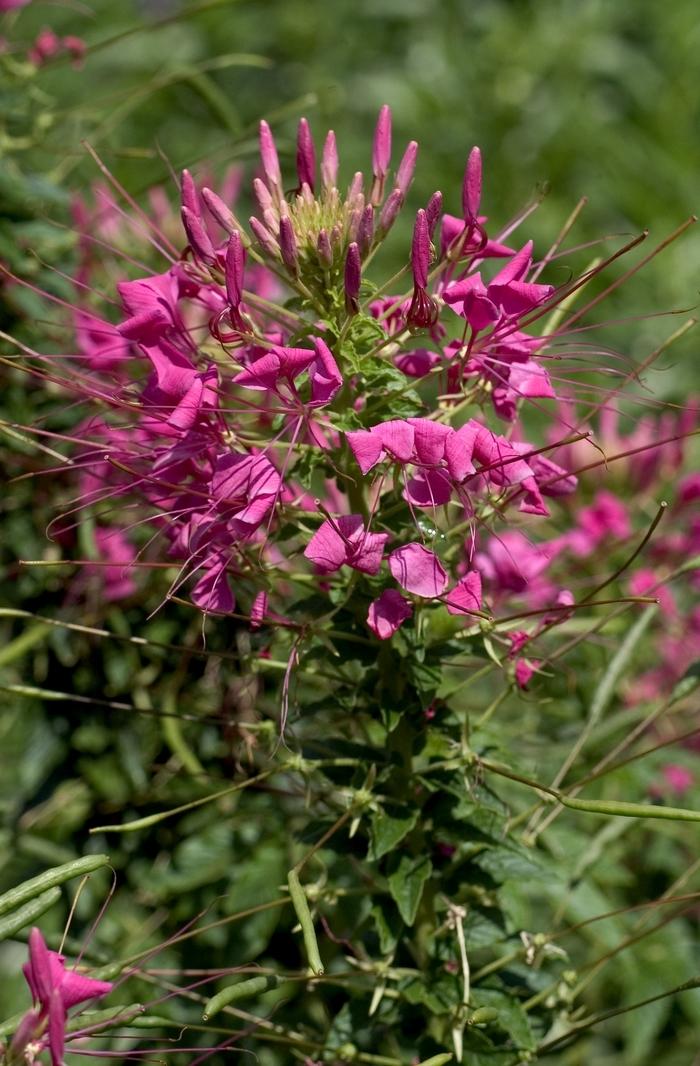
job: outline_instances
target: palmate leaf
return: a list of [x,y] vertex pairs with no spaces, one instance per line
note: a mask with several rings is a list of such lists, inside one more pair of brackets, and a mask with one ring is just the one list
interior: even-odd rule
[[418,819],[419,809],[397,804],[392,806],[387,804],[381,809],[373,813],[370,823],[370,858],[378,860],[395,848],[414,827]]
[[392,863],[394,870],[389,874],[388,881],[390,892],[396,903],[403,920],[411,927],[414,923],[425,885],[432,873],[432,863],[426,855],[411,856],[403,855]]

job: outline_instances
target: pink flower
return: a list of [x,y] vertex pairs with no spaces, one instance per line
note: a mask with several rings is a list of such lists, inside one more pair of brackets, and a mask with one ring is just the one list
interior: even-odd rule
[[371,603],[367,618],[367,624],[379,639],[385,640],[390,638],[408,617],[412,616],[412,608],[409,602],[395,590],[388,589],[383,591],[379,597]]
[[488,285],[484,285],[479,272],[472,274],[465,279],[454,283],[447,288],[443,294],[445,302],[454,308],[459,315],[467,320],[475,332],[479,332],[497,321],[503,316],[520,316],[533,309],[548,299],[554,291],[553,286],[529,283],[524,280],[532,265],[532,242],[528,242]]
[[336,571],[343,565],[348,565],[357,570],[369,574],[376,574],[380,568],[384,547],[389,535],[372,533],[365,529],[361,515],[350,514],[336,519],[326,519],[311,539],[304,552],[305,556],[316,565],[320,573],[330,573]]
[[5,12],[17,9],[26,6],[31,0],[0,0],[0,12]]
[[91,999],[104,996],[111,991],[113,984],[92,979],[65,968],[65,957],[48,949],[39,929],[33,928],[29,937],[29,962],[22,968],[35,1004],[38,1008],[37,1027],[42,1026],[48,1033],[48,1038],[44,1037],[42,1042],[50,1051],[52,1066],[63,1066],[67,1013],[70,1008]]
[[536,672],[540,664],[539,660],[528,660],[520,658],[516,661],[514,673],[516,683],[520,689],[526,689],[531,679]]
[[411,543],[400,548],[391,553],[388,559],[389,568],[396,581],[406,590],[422,597],[433,598],[441,595],[447,584],[447,575],[436,555],[418,543]]

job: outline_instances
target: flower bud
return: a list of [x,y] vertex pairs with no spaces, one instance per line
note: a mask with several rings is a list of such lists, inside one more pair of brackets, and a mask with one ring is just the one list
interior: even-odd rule
[[374,208],[369,203],[362,214],[358,232],[358,243],[363,256],[367,255],[371,247],[374,234]]
[[196,258],[209,265],[216,263],[216,255],[210,239],[200,218],[184,206],[181,210],[182,221],[187,237],[188,243]]
[[375,206],[379,205],[383,199],[384,185],[391,157],[391,111],[388,105],[383,105],[379,113],[374,135],[372,157],[373,183],[370,198],[371,203]]
[[261,213],[263,213],[267,210],[274,210],[275,206],[275,202],[264,182],[258,178],[253,179],[253,191]]
[[298,269],[298,254],[297,243],[293,225],[291,219],[287,217],[280,218],[279,235],[279,243],[282,260],[289,271],[297,275]]
[[396,187],[392,192],[384,204],[381,210],[379,220],[379,229],[383,236],[390,231],[404,203],[404,197],[400,190]]
[[354,242],[349,245],[346,258],[344,276],[345,307],[349,315],[357,314],[359,310],[359,298],[361,279],[361,262],[358,244]]
[[261,160],[268,188],[279,196],[282,190],[282,179],[276,147],[273,135],[267,122],[261,120],[259,128],[259,140]]
[[329,130],[324,145],[321,164],[321,176],[323,185],[325,189],[329,189],[337,185],[338,168],[339,164],[335,134],[333,130]]
[[462,191],[462,209],[465,222],[475,222],[477,218],[481,199],[482,177],[482,168],[481,153],[479,147],[474,147],[469,155],[464,175]]
[[441,191],[436,191],[429,200],[425,210],[427,224],[429,235],[432,241],[434,233],[442,211],[443,197]]
[[305,182],[313,193],[315,186],[316,157],[314,144],[309,125],[305,118],[301,118],[298,127],[296,162],[299,184],[301,188]]
[[396,186],[405,197],[412,181],[416,165],[418,150],[418,143],[412,140],[407,147],[400,163],[396,176]]
[[250,227],[255,237],[262,248],[271,256],[275,258],[281,258],[280,246],[276,239],[263,223],[259,221],[256,217],[252,216],[249,220]]
[[417,213],[412,240],[411,263],[415,285],[424,289],[428,286],[428,272],[430,261],[430,240],[425,210],[421,209]]
[[364,185],[364,177],[362,172],[356,172],[354,175],[349,187],[346,200],[349,203],[353,203],[359,194],[363,193]]
[[244,276],[245,252],[240,232],[234,229],[230,237],[226,252],[225,267],[225,280],[228,299],[231,306],[237,309],[242,299]]
[[[202,191],[202,197],[210,213],[219,225],[231,235],[238,231],[235,217],[219,196],[210,189],[205,187]],[[242,235],[238,232],[240,239]]]
[[333,261],[333,252],[330,239],[326,229],[322,228],[318,233],[317,242],[317,251],[319,259],[324,266],[331,266]]
[[201,212],[197,190],[193,179],[188,169],[183,169],[181,177],[181,205],[186,208],[194,215],[198,217]]

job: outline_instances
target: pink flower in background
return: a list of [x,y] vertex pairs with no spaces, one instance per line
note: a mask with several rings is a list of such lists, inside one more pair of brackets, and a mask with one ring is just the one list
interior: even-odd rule
[[18,9],[29,4],[30,0],[0,0],[0,13]]

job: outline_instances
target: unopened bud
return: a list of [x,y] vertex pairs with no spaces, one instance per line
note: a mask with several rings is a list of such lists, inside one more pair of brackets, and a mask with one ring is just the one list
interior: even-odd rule
[[268,124],[263,119],[260,123],[259,132],[259,140],[261,160],[268,188],[275,191],[277,195],[281,195],[282,185],[282,180],[277,151],[273,135]]
[[367,255],[371,247],[374,234],[374,209],[370,203],[365,208],[362,215],[358,232],[358,243],[363,256]]
[[398,168],[396,176],[396,186],[405,197],[412,181],[416,165],[418,150],[418,143],[412,140],[407,147]]
[[348,223],[348,241],[357,241],[358,237],[359,229],[362,217],[362,212],[358,208],[351,210]]
[[443,196],[440,191],[436,191],[430,198],[426,207],[425,212],[429,235],[432,240],[439,219],[442,212]]
[[430,240],[425,210],[421,209],[417,212],[414,228],[411,253],[411,263],[415,285],[423,289],[427,288],[430,259]]
[[354,202],[359,194],[363,193],[364,187],[364,177],[361,171],[355,173],[348,189],[347,198],[347,203],[354,203]]
[[331,266],[333,261],[333,252],[330,239],[327,230],[322,228],[318,233],[317,242],[317,250],[319,259],[324,266]]
[[199,217],[186,207],[182,207],[181,212],[182,220],[189,244],[196,258],[209,265],[215,263],[216,255],[211,241]]
[[235,229],[231,235],[227,248],[225,263],[225,279],[227,294],[230,305],[234,308],[238,308],[242,298],[244,278],[245,252],[240,233]]
[[337,185],[338,170],[339,164],[335,134],[333,130],[329,130],[324,145],[321,164],[321,177],[324,188],[329,189]]
[[275,208],[276,202],[273,198],[264,182],[258,178],[253,179],[253,191],[261,213],[267,210],[271,210]]
[[275,258],[280,258],[281,254],[279,244],[274,236],[260,220],[253,216],[249,220],[250,227],[256,239],[262,248],[271,256]]
[[379,113],[374,135],[372,157],[373,182],[370,199],[373,206],[378,206],[383,199],[384,185],[386,176],[389,166],[391,154],[391,112],[388,105],[383,105]]
[[235,217],[219,196],[211,190],[205,187],[202,191],[202,196],[207,208],[212,216],[220,226],[230,234],[238,231]]
[[404,197],[400,190],[395,188],[385,202],[380,212],[378,228],[383,235],[389,232],[395,221],[404,203]]
[[280,219],[279,234],[279,243],[282,259],[286,267],[295,275],[298,271],[298,254],[297,243],[293,224],[290,218],[284,217]]
[[463,181],[462,194],[462,203],[463,215],[465,222],[474,222],[477,218],[481,199],[482,179],[482,168],[481,153],[479,147],[474,147],[469,154]]
[[189,171],[184,169],[181,176],[181,205],[189,210],[194,215],[198,217],[200,214],[200,207],[198,195],[195,183]]
[[299,122],[298,128],[296,161],[298,178],[300,188],[305,182],[313,192],[315,185],[316,157],[314,144],[308,121],[303,116]]
[[348,314],[357,314],[359,310],[359,298],[361,279],[361,262],[358,244],[354,242],[349,245],[345,263],[344,280],[345,306]]

